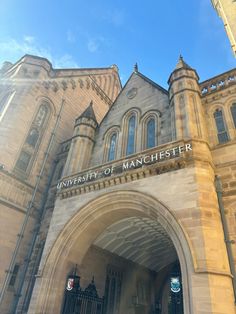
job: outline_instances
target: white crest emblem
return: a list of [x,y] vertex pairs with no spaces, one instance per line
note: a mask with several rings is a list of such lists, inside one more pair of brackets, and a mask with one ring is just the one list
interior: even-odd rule
[[74,279],[73,278],[69,278],[67,282],[67,285],[66,290],[71,291],[74,287]]
[[181,290],[180,286],[180,282],[179,277],[172,277],[171,280],[171,291],[175,293],[179,292]]

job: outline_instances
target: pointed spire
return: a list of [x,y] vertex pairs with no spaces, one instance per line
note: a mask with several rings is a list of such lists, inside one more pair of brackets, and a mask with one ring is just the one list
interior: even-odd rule
[[175,70],[178,69],[183,68],[187,68],[191,69],[191,68],[184,60],[182,55],[180,54],[178,62],[175,68]]
[[86,118],[94,120],[97,124],[97,120],[93,109],[93,103],[92,99],[89,105],[82,114],[81,114],[79,118],[85,117]]
[[138,72],[138,66],[137,61],[134,66],[134,72]]
[[86,294],[87,294],[94,297],[98,297],[98,295],[94,280],[94,275],[90,284],[89,284],[85,290]]

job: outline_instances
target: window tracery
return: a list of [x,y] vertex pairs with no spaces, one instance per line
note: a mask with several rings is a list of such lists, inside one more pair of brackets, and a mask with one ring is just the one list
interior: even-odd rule
[[44,104],[41,104],[35,117],[32,123],[24,143],[18,159],[16,163],[15,168],[21,172],[29,172],[30,164],[32,164],[33,158],[36,154],[36,150],[40,144],[40,140],[42,137],[45,127],[49,115],[50,109],[49,105],[46,103],[42,103]]

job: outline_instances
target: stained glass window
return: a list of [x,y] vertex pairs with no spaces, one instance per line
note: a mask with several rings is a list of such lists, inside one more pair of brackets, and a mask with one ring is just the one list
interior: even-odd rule
[[128,123],[128,135],[127,140],[126,155],[130,155],[130,154],[134,153],[135,149],[135,128],[136,120],[135,122],[135,117],[134,115],[130,117]]
[[216,110],[214,114],[215,121],[217,129],[218,135],[219,144],[220,143],[224,143],[228,141],[229,140],[227,131],[225,125],[224,119],[223,118],[223,114],[221,110]]
[[154,118],[152,118],[148,121],[147,126],[147,128],[146,132],[147,130],[146,137],[147,135],[146,140],[147,138],[146,144],[146,148],[156,147],[154,146],[156,146],[155,139],[155,122]]

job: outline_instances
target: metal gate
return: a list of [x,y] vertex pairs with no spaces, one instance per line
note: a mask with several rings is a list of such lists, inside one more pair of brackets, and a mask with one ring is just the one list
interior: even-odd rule
[[99,298],[96,287],[94,281],[94,277],[91,282],[85,290],[82,290],[80,286],[80,277],[76,275],[68,276],[66,287],[64,298],[64,302],[62,310],[62,314],[103,314],[103,308],[104,298]]

